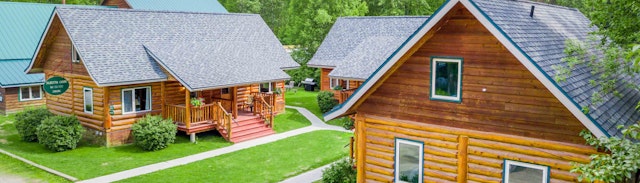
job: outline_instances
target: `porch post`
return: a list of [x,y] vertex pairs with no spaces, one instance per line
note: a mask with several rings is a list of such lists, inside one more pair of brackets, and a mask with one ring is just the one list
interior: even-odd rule
[[191,128],[190,127],[191,117],[190,107],[191,109],[190,100],[191,100],[190,96],[190,92],[189,90],[185,88],[185,117],[184,121],[187,129]]
[[161,84],[161,113],[163,118],[165,118],[167,117],[166,110],[166,99],[165,85],[165,81],[162,81]]
[[235,87],[232,87],[232,114],[234,118],[237,118],[238,116],[237,97],[237,86],[233,86]]

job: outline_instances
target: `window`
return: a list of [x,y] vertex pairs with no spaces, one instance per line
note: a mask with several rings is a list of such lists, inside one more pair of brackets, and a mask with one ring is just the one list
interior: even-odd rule
[[508,160],[505,160],[503,173],[504,179],[504,183],[520,183],[524,182],[531,183],[547,183],[549,180],[549,167],[547,166],[538,165],[520,162]]
[[459,102],[461,101],[461,90],[462,68],[462,59],[444,58],[432,58],[431,67],[431,99]]
[[87,113],[93,114],[93,95],[92,88],[86,87],[83,88],[84,104],[84,112]]
[[42,98],[42,95],[41,86],[31,86],[29,87],[20,87],[19,91],[20,97],[20,101],[37,100]]
[[420,142],[396,138],[395,145],[395,178],[396,182],[400,182],[423,183],[423,156],[424,144]]
[[229,94],[229,88],[222,88],[221,90],[221,94]]
[[123,114],[130,113],[140,112],[145,111],[151,111],[151,87],[140,87],[138,88],[131,88],[122,90],[122,106]]
[[333,89],[337,86],[338,86],[340,85],[339,80],[340,79],[336,79],[330,78],[330,88]]
[[272,90],[272,86],[271,88],[272,83],[270,82],[266,83],[264,83],[260,84],[260,92],[271,92]]
[[71,50],[72,60],[71,58],[73,64],[74,63],[78,63],[80,62],[80,58],[79,54],[73,45]]

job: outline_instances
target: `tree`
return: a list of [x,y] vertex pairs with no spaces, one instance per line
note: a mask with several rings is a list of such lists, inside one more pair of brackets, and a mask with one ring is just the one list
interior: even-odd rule
[[430,15],[441,6],[444,2],[444,0],[368,0],[367,3],[369,10],[368,16],[388,16],[411,15]]
[[[566,77],[571,74],[570,71],[575,64],[584,64],[592,69],[594,73],[599,73],[599,78],[589,81],[593,86],[597,86],[601,89],[592,95],[592,104],[602,102],[604,96],[622,96],[614,87],[620,84],[639,90],[640,86],[634,81],[621,81],[621,78],[629,77],[634,78],[640,74],[640,23],[640,3],[636,0],[583,0],[572,3],[571,5],[580,9],[591,21],[599,29],[593,33],[595,40],[587,43],[568,41],[565,51],[569,56],[565,60],[568,66],[559,66],[555,68],[561,74],[560,78]],[[626,127],[622,126],[617,127],[624,133],[622,137],[596,138],[591,134],[587,132],[580,133],[590,145],[603,150],[608,154],[597,154],[591,156],[591,162],[586,164],[575,164],[572,171],[581,173],[580,178],[590,181],[597,181],[616,182],[634,179],[634,171],[636,182],[640,165],[640,146],[638,142],[640,138],[640,123]],[[599,60],[584,50],[587,48],[596,49],[604,54],[603,58]],[[568,0],[548,0],[557,3],[568,3]],[[592,43],[598,44],[591,48]],[[588,109],[583,112],[589,113]]]

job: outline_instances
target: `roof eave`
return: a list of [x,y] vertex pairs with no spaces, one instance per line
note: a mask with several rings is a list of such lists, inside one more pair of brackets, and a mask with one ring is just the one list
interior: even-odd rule
[[321,65],[313,64],[307,64],[308,67],[319,68],[323,68],[332,69],[336,67],[336,66]]
[[50,14],[50,19],[44,31],[38,44],[37,48],[33,54],[29,65],[25,70],[25,73],[27,74],[38,73],[36,72],[31,72],[31,71],[33,67],[38,53],[39,53],[42,46],[42,44],[48,32],[53,21],[57,14],[57,11],[58,7],[56,6],[52,12],[51,16]]

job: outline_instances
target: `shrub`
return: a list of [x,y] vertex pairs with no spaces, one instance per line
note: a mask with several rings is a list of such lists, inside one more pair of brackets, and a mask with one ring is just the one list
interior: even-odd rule
[[83,134],[85,130],[80,123],[80,121],[74,116],[55,116],[44,119],[42,123],[37,129],[37,134],[39,143],[44,145],[47,148],[53,151],[59,152],[68,150],[75,149]]
[[164,119],[160,116],[155,116],[147,115],[132,126],[132,134],[135,140],[135,144],[145,150],[150,151],[154,151],[166,148],[169,144],[174,142],[176,137],[177,130],[177,126],[170,120]]
[[333,164],[328,168],[324,170],[323,169],[322,182],[325,183],[355,183],[356,181],[356,168],[355,170],[353,164],[348,158],[339,161]]
[[15,119],[16,119],[15,126],[21,137],[23,141],[32,142],[37,142],[38,140],[36,133],[38,127],[44,119],[45,119],[54,115],[45,108],[28,108],[23,111],[16,114]]
[[342,123],[342,127],[346,129],[346,130],[350,130],[354,128],[354,121],[349,117],[344,117],[340,119]]
[[339,103],[338,102],[334,97],[334,95],[332,92],[328,91],[322,91],[318,93],[317,97],[317,101],[320,109],[322,113],[325,113],[329,111],[335,106]]

